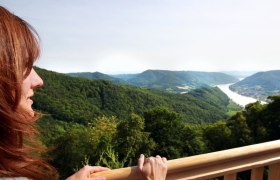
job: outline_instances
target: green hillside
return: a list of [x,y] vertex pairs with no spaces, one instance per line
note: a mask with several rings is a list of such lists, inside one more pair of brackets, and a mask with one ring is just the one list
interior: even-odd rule
[[128,80],[133,78],[137,76],[139,74],[117,74],[113,75],[109,75],[116,78],[121,79],[125,81],[129,81]]
[[82,72],[78,73],[67,73],[67,75],[69,75],[73,77],[81,77],[89,79],[106,80],[119,83],[125,83],[125,81],[119,78],[115,77],[105,74],[98,72],[92,72],[94,73],[88,72]]
[[135,85],[143,87],[160,89],[161,90],[166,90],[172,92],[189,92],[190,90],[202,87],[215,85],[220,84],[232,83],[237,81],[237,79],[229,75],[223,73],[213,72],[209,72],[187,71],[177,71],[157,70],[147,70],[133,78],[128,80],[129,83]]
[[266,100],[268,96],[280,94],[280,70],[272,70],[274,71],[259,72],[242,80],[242,81],[236,83],[230,86],[230,89],[237,92],[238,93],[247,96],[253,97],[261,100],[266,101]]
[[[148,70],[139,74],[117,75],[111,76],[103,74],[98,73],[70,73],[71,76],[83,77],[91,79],[101,79],[119,83],[124,83],[147,88],[156,89],[165,91],[179,93],[188,92],[192,90],[197,88],[211,86],[219,84],[224,84],[237,82],[239,80],[232,76],[228,75],[224,73],[214,72],[209,72],[187,71],[178,71],[156,70]],[[122,79],[122,81],[119,80]]]
[[[237,81],[237,79],[229,75],[223,73],[215,72],[209,72],[189,71],[179,71],[159,70],[147,70],[135,77],[134,79],[140,79],[144,80],[144,78],[147,82],[143,84],[145,84],[153,82],[157,82],[163,77],[169,77],[170,79],[174,79],[176,83],[180,84],[186,82],[200,83],[204,84],[213,85],[232,82]],[[133,79],[130,81],[134,81]]]
[[37,68],[38,72],[44,80],[44,86],[38,89],[34,99],[34,107],[37,109],[52,115],[53,118],[65,121],[86,124],[96,117],[103,115],[112,115],[124,120],[131,113],[135,113],[141,115],[147,110],[157,107],[165,107],[180,114],[184,121],[197,123],[204,122],[212,122],[226,117],[227,107],[229,100],[226,95],[217,88],[204,88],[194,90],[187,94],[172,94],[154,90],[148,90],[141,88],[132,86],[115,84],[109,81],[99,80],[90,80],[82,78],[74,78],[61,74]]

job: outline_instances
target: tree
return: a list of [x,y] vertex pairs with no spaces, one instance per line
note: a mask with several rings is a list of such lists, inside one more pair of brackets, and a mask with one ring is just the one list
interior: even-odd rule
[[221,121],[223,120],[207,125],[204,129],[203,135],[205,139],[205,141],[210,152],[211,151],[217,151],[227,149],[231,146],[231,131],[227,126],[226,121]]
[[263,121],[262,112],[265,108],[266,107],[259,102],[261,101],[257,101],[257,102],[246,105],[245,110],[243,113],[246,118],[247,122],[248,125],[251,131],[251,135],[253,139],[253,143],[260,143],[265,141],[268,134],[267,135],[267,130],[265,126],[265,122]]
[[116,117],[114,116],[107,117],[105,116],[101,116],[97,118],[96,118],[92,124],[89,124],[90,132],[89,131],[91,141],[96,143],[97,145],[97,149],[93,152],[91,152],[95,154],[95,157],[99,158],[101,154],[105,151],[110,147],[114,148],[116,144],[115,140],[117,131],[117,125],[118,125],[117,121],[118,121]]
[[182,121],[179,117],[178,114],[163,107],[157,107],[144,113],[145,125],[146,125],[145,130],[151,133],[151,136],[156,143],[157,144],[156,149],[154,153],[163,156],[167,157],[169,159],[177,158],[181,157],[181,154],[183,154],[183,141],[182,143],[184,125]]
[[186,124],[184,128],[182,133],[183,135],[182,141],[183,145],[183,152],[182,156],[188,156],[200,154],[205,152],[206,150],[206,145],[204,141],[203,142],[202,134],[201,125],[196,125]]
[[141,154],[139,153],[144,153],[149,156],[154,149],[155,147],[155,142],[149,137],[150,133],[144,131],[144,119],[138,115],[133,113],[132,113],[129,118],[119,123],[118,127],[117,128],[117,149],[119,153],[120,157],[125,163],[126,166],[131,166],[131,165],[136,163],[137,157]]
[[74,170],[77,169],[81,168],[85,159],[85,157],[89,157],[89,159],[92,159],[92,152],[94,152],[97,148],[97,144],[96,144],[92,141],[90,136],[89,129],[87,128],[82,128],[79,126],[73,126],[62,135],[59,137],[54,141],[55,149],[48,154],[52,157],[52,164],[57,168],[60,173],[61,178],[65,178],[73,174]]
[[270,96],[267,98],[271,100],[271,101],[266,107],[263,111],[262,114],[263,120],[265,123],[264,125],[267,129],[268,136],[268,140],[275,140],[280,138],[280,99],[280,95],[276,96]]
[[231,138],[232,142],[231,147],[235,147],[248,145],[253,143],[252,135],[251,130],[248,126],[247,121],[245,117],[242,112],[238,112],[227,121],[227,125],[228,127],[231,131]]

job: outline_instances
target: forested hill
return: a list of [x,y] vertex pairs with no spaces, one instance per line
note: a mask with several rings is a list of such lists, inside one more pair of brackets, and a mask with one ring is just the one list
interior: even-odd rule
[[49,114],[54,118],[62,121],[75,122],[86,124],[94,119],[98,116],[103,115],[109,116],[113,115],[120,119],[125,119],[132,112],[142,116],[145,111],[155,107],[164,107],[178,113],[184,121],[197,123],[204,122],[212,122],[226,117],[227,107],[229,103],[228,97],[217,88],[203,88],[194,90],[187,94],[178,94],[166,93],[161,91],[151,90],[147,90],[142,88],[126,85],[118,85],[109,81],[99,80],[90,80],[82,78],[76,78],[42,69],[36,68],[36,70],[44,81],[44,86],[36,90],[34,101],[34,108]]
[[94,73],[88,72],[82,72],[80,73],[67,73],[67,75],[69,75],[73,77],[81,77],[91,79],[107,80],[110,81],[120,83],[125,83],[125,81],[119,78],[116,78],[109,75],[98,72],[92,72]]
[[[238,81],[238,79],[232,76],[228,75],[224,73],[214,72],[209,72],[187,71],[178,71],[156,70],[148,70],[141,73],[127,76],[122,75],[122,76],[115,75],[114,77],[119,77],[114,79],[113,77],[109,78],[103,74],[103,79],[108,80],[115,82],[120,82],[119,78],[123,78],[122,81],[132,85],[143,87],[150,88],[172,92],[188,92],[194,89],[207,86],[211,86],[221,84],[233,83]],[[72,73],[69,75],[74,76],[83,77],[93,79],[101,79],[101,76],[96,76],[96,73]]]
[[131,84],[148,87],[154,87],[167,88],[171,86],[173,87],[180,86],[188,86],[191,88],[195,88],[200,87],[206,85],[213,85],[231,83],[239,81],[235,78],[229,75],[223,73],[213,72],[209,72],[187,71],[178,71],[156,70],[147,70],[133,78],[128,80]]
[[240,94],[256,98],[262,100],[266,101],[267,97],[271,95],[275,95],[280,94],[280,70],[272,70],[274,71],[259,72],[242,80],[242,81],[236,83],[230,86],[230,89],[239,93]]

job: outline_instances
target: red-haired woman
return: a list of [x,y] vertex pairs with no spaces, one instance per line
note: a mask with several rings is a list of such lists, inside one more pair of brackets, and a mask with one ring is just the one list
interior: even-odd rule
[[[32,110],[32,97],[34,94],[34,89],[43,85],[43,81],[33,69],[34,62],[38,57],[40,51],[38,41],[38,37],[32,27],[26,22],[3,7],[0,6],[0,179],[32,179],[36,180],[47,179],[59,179],[55,169],[36,155],[42,151],[36,137],[37,132],[34,126],[35,122],[38,117],[37,113]],[[165,179],[167,169],[166,164],[166,159],[159,157],[151,157],[151,161],[145,161],[142,154],[139,160],[139,168],[142,173],[148,179]],[[78,179],[80,180],[89,179],[91,173],[108,170],[106,167],[86,166],[67,179],[73,180]]]

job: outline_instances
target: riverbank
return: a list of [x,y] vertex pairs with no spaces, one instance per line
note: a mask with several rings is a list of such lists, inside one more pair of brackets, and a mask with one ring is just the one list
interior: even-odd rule
[[[229,87],[229,86],[233,84],[220,84],[222,85],[217,85],[218,88],[222,91],[233,101],[237,104],[238,104],[244,107],[248,104],[251,103],[258,101],[257,99],[250,97],[245,96],[238,94],[237,93],[230,90]],[[262,101],[262,103],[266,103],[264,102]]]

